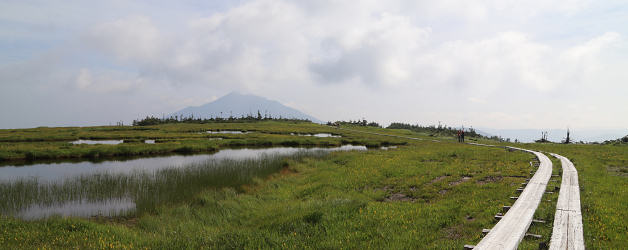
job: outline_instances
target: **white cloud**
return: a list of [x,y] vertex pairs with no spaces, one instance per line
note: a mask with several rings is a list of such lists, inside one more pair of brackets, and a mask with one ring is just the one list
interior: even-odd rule
[[177,46],[168,42],[168,37],[162,35],[158,28],[152,23],[151,19],[145,16],[134,16],[98,25],[92,29],[92,31],[86,35],[87,42],[103,50],[103,52],[114,55],[119,59],[124,61],[139,62],[145,64],[150,64],[156,61],[162,61],[166,59],[160,57],[165,55],[163,51],[168,47]]
[[77,89],[90,92],[97,93],[126,92],[137,90],[141,90],[146,84],[145,80],[132,74],[118,71],[109,71],[103,70],[99,71],[94,74],[90,69],[83,68],[78,73],[75,81]]
[[92,79],[90,71],[87,69],[81,69],[76,79],[76,86],[80,89],[85,89],[92,85]]
[[[284,101],[326,120],[369,118],[385,123],[394,120],[440,120],[450,124],[462,122],[488,126],[499,122],[500,126],[543,126],[539,122],[521,112],[544,112],[548,105],[565,112],[576,112],[559,107],[562,102],[570,103],[587,93],[599,93],[592,98],[599,110],[609,109],[619,113],[625,110],[599,96],[616,95],[609,92],[610,86],[624,90],[626,55],[615,51],[626,51],[627,45],[615,26],[589,34],[561,33],[562,29],[544,33],[544,26],[564,22],[568,31],[578,30],[579,25],[568,22],[593,6],[588,1],[572,0],[559,2],[533,1],[363,1],[359,2],[327,0],[317,1],[253,0],[207,14],[202,11],[178,14],[176,20],[158,18],[168,15],[153,12],[160,10],[136,8],[150,4],[133,4],[133,14],[108,15],[104,18],[87,22],[96,24],[80,32],[79,39],[70,38],[67,47],[44,62],[35,60],[20,63],[19,70],[0,70],[0,80],[27,82],[32,86],[61,87],[90,96],[133,96],[137,110],[168,113],[187,105],[199,105],[232,90],[249,92]],[[548,115],[541,122],[559,125],[570,116],[554,118]],[[36,22],[38,18],[18,17]],[[628,121],[617,119],[616,126]],[[10,20],[18,20],[16,15],[11,15]]]

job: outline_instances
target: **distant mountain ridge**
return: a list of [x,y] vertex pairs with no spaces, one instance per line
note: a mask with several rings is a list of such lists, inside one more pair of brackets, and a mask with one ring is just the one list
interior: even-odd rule
[[255,95],[241,94],[237,92],[232,92],[212,102],[200,106],[192,107],[187,107],[170,115],[187,117],[192,116],[200,118],[223,117],[221,118],[248,116],[248,115],[257,116],[258,112],[263,116],[269,116],[274,118],[307,119],[316,123],[322,123],[322,121],[314,117],[293,108],[284,105],[276,101]]

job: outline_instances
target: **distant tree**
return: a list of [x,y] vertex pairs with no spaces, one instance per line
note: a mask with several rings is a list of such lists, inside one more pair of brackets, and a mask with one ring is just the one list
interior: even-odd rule
[[371,122],[367,124],[367,126],[376,127],[380,127],[381,129],[381,126],[376,122]]
[[[403,123],[393,122],[386,128],[393,129],[407,129],[412,131],[421,133],[425,133],[431,136],[455,136],[460,129],[445,125],[441,123],[437,125],[421,126],[423,125],[414,125]],[[495,140],[503,140],[502,138],[495,136],[491,137],[491,138],[480,135],[474,128],[470,127],[471,128],[465,129],[465,137],[482,138],[490,139]]]
[[547,131],[543,131],[542,133],[541,131],[541,139],[537,140],[535,140],[535,142],[540,143],[545,143],[550,141],[547,139],[548,133]]

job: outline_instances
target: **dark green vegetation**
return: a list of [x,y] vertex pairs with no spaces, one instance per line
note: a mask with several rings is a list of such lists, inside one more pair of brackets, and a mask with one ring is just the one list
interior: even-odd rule
[[[404,123],[392,123],[386,128],[391,129],[406,129],[414,132],[427,134],[431,136],[437,136],[454,137],[460,129],[449,126],[439,124],[438,126],[433,125],[427,126],[406,124]],[[483,138],[488,139],[490,138],[485,137],[476,132],[474,128],[465,128],[465,138]],[[501,140],[500,137],[495,136],[490,139]]]
[[294,119],[278,117],[278,118],[265,114],[263,117],[260,111],[257,111],[257,115],[249,114],[245,116],[238,117],[230,116],[227,118],[218,117],[204,118],[199,118],[192,115],[186,117],[184,116],[177,116],[177,115],[169,117],[159,118],[152,116],[148,116],[143,119],[138,120],[134,120],[132,123],[133,126],[145,126],[165,124],[188,123],[196,124],[219,123],[246,123],[262,121],[296,122],[308,123],[311,122],[310,120]]
[[627,135],[623,137],[615,140],[609,140],[604,142],[604,144],[610,144],[617,145],[624,144],[628,144],[628,135]]
[[[397,149],[360,152],[342,152],[293,158],[282,158],[270,174],[243,185],[203,186],[204,181],[198,181],[199,186],[181,198],[160,204],[145,213],[130,217],[77,219],[60,217],[31,221],[0,216],[0,247],[5,248],[144,248],[314,248],[459,249],[465,244],[475,244],[480,241],[482,228],[491,228],[496,222],[493,217],[505,205],[511,205],[510,196],[517,196],[516,190],[533,169],[529,164],[534,156],[522,152],[453,143],[451,138],[437,138],[443,142],[408,140],[347,131],[309,123],[260,122],[236,124],[182,124],[141,127],[147,130],[125,127],[69,128],[32,129],[39,132],[15,131],[13,136],[26,138],[31,133],[57,138],[76,132],[82,139],[155,139],[165,141],[157,144],[128,143],[117,145],[81,145],[76,148],[105,149],[115,152],[126,146],[140,148],[170,144],[198,145],[206,141],[217,148],[233,145],[231,141],[246,142],[270,141],[273,146],[288,142],[297,145],[338,145],[344,143],[379,145],[407,143]],[[585,239],[588,248],[598,249],[621,248],[627,244],[627,181],[628,151],[625,146],[591,145],[518,144],[515,146],[558,153],[571,159],[579,171]],[[539,242],[549,240],[557,193],[543,197],[554,201],[542,203],[535,217],[548,220],[546,224],[532,225],[530,232],[544,235],[542,240],[524,240],[520,248],[536,249]],[[418,133],[405,130],[353,126],[357,130],[432,139],[428,133]],[[289,133],[337,133],[341,138],[290,137]],[[197,134],[202,131],[219,129],[255,131],[247,134]],[[20,142],[5,142],[0,145],[20,144],[25,149],[47,151],[32,145],[45,142],[27,143],[25,139]],[[560,170],[559,161],[554,161],[554,173]],[[208,137],[231,138],[209,142]],[[0,131],[0,138],[6,138],[7,131]],[[61,150],[52,145],[49,150]],[[550,183],[550,189],[560,183]]]

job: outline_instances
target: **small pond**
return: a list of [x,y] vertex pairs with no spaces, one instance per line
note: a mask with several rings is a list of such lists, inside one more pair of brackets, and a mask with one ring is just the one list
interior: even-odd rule
[[76,145],[79,144],[87,144],[91,145],[98,144],[105,144],[114,145],[123,143],[123,140],[76,140],[76,141],[69,142]]
[[338,135],[334,135],[330,133],[324,133],[308,134],[290,133],[290,135],[299,136],[308,136],[319,137],[323,137],[340,138],[342,136]]
[[0,193],[4,194],[0,199],[0,214],[10,215],[26,219],[35,219],[55,215],[85,217],[101,215],[106,216],[124,215],[151,211],[156,205],[166,202],[176,202],[209,187],[237,187],[276,172],[283,168],[286,159],[296,160],[306,156],[319,157],[330,151],[367,150],[365,146],[344,145],[340,147],[330,148],[294,148],[294,147],[226,149],[213,154],[177,155],[143,158],[127,160],[114,160],[98,162],[85,161],[81,162],[41,163],[18,166],[16,165],[0,167]]
[[221,130],[219,131],[206,131],[206,133],[213,134],[247,134],[251,132],[246,131],[237,131],[225,130]]

